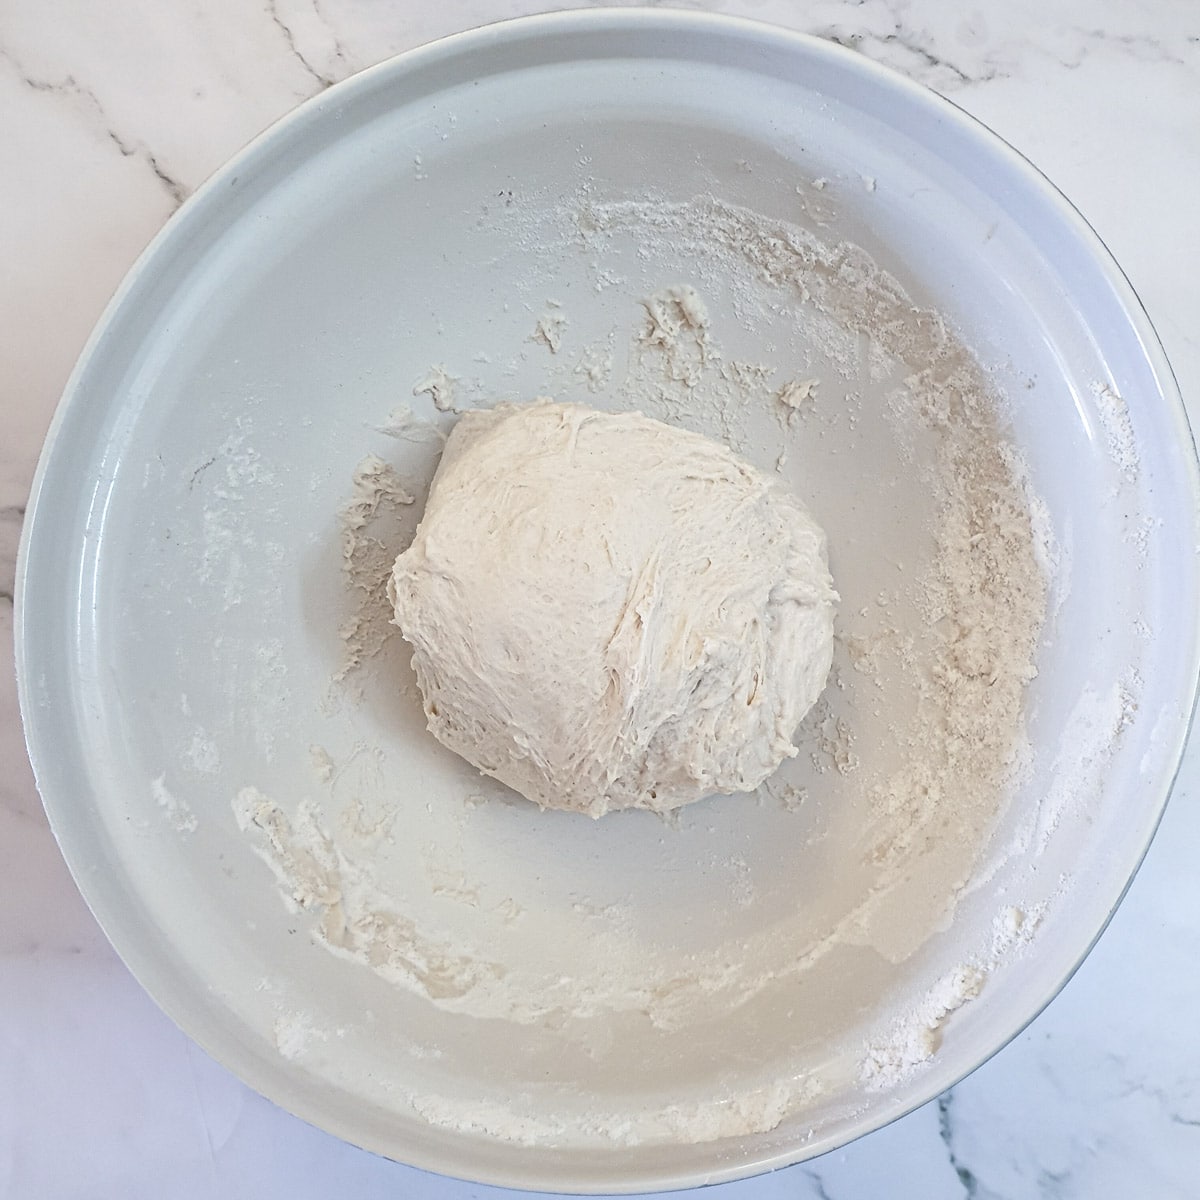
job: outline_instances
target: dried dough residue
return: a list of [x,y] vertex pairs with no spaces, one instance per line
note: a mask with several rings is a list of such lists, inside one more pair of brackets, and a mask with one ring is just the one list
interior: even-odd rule
[[568,322],[567,316],[559,302],[549,300],[547,310],[539,319],[535,327],[533,338],[543,343],[553,354],[557,354],[561,346]]
[[452,412],[457,411],[455,404],[455,387],[457,379],[449,374],[444,367],[439,365],[431,368],[428,374],[413,386],[412,392],[414,396],[428,395],[439,412]]
[[334,679],[340,683],[366,659],[376,656],[392,632],[389,615],[378,602],[399,549],[395,541],[384,540],[380,533],[380,525],[394,530],[400,510],[414,504],[415,498],[393,468],[377,456],[368,454],[354,471],[351,496],[339,514],[343,574],[354,610],[341,627],[340,635],[344,645],[344,657]]
[[1139,462],[1136,447],[1136,442],[1127,405],[1122,396],[1109,384],[1096,383],[1091,389],[1101,422],[1110,455],[1124,482],[1128,484],[1136,484],[1139,474]]

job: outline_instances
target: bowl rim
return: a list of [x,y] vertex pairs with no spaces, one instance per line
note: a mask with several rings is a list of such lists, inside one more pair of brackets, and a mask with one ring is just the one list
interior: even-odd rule
[[[1176,427],[1191,495],[1190,520],[1200,546],[1200,466],[1180,389],[1157,334],[1135,289],[1098,234],[1068,199],[1025,155],[955,102],[837,42],[759,20],[691,10],[603,7],[536,14],[497,21],[439,38],[386,59],[305,100],[272,123],[216,170],[170,217],[138,257],[109,301],[78,357],[50,423],[31,486],[16,560],[14,634],[18,695],[26,744],[49,824],[80,893],[119,956],[144,989],[184,1033],[224,1066],[232,1060],[217,1040],[198,1032],[187,1006],[165,999],[154,981],[153,955],[119,935],[117,917],[107,906],[94,873],[82,869],[82,850],[65,812],[42,787],[53,739],[40,729],[30,653],[30,628],[36,620],[29,551],[42,521],[43,491],[59,438],[80,403],[80,391],[90,363],[129,296],[174,244],[187,236],[207,205],[239,176],[249,175],[274,148],[355,96],[408,73],[485,50],[557,36],[593,37],[605,34],[695,34],[748,40],[779,50],[818,55],[880,88],[887,89],[990,148],[1084,248],[1113,288],[1161,391],[1165,414]],[[513,1188],[588,1194],[673,1190],[741,1179],[810,1159],[878,1130],[920,1108],[967,1077],[1023,1032],[1059,994],[1096,944],[1131,885],[1148,850],[1181,767],[1200,688],[1200,636],[1188,648],[1190,688],[1167,739],[1174,768],[1155,784],[1157,795],[1146,837],[1132,849],[1133,867],[1111,903],[1107,916],[1035,1011],[1022,1014],[1004,1037],[979,1060],[947,1072],[928,1071],[910,1098],[890,1112],[878,1112],[848,1137],[809,1153],[799,1141],[769,1153],[745,1154],[721,1168],[643,1172],[635,1177],[585,1169],[566,1179],[563,1172],[494,1170],[476,1177],[459,1174],[453,1155],[417,1154],[397,1161],[459,1179]],[[394,1157],[397,1147],[382,1148],[305,1098],[299,1087],[274,1087],[268,1098],[312,1125],[384,1157]],[[229,1067],[249,1087],[260,1087]]]

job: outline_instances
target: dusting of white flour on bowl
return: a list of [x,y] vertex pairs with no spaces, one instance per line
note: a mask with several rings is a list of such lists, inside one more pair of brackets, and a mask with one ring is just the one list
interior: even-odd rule
[[1091,390],[1101,422],[1110,455],[1124,482],[1130,484],[1137,483],[1140,468],[1133,429],[1126,400],[1109,384],[1097,382],[1093,384]]
[[160,775],[151,780],[151,790],[156,803],[163,812],[170,823],[178,832],[185,834],[193,833],[198,827],[198,820],[189,803],[166,786],[165,775]]
[[[545,814],[464,770],[436,801],[387,789],[386,720],[410,719],[418,700],[377,719],[380,782],[356,788],[348,758],[332,747],[312,756],[314,793],[269,795],[252,779],[232,799],[237,822],[313,940],[407,1004],[433,1005],[440,1016],[475,1018],[529,1055],[528,1078],[507,1092],[462,1097],[397,1076],[386,1091],[432,1124],[527,1144],[691,1143],[773,1129],[847,1088],[890,1089],[926,1068],[959,1013],[987,990],[992,974],[1028,949],[1047,913],[1017,896],[960,930],[957,913],[1008,855],[1034,853],[1067,799],[1054,794],[1014,841],[993,844],[1029,752],[1024,713],[1052,588],[1065,563],[1023,462],[1005,432],[1004,403],[957,336],[854,245],[827,243],[810,229],[704,198],[562,204],[554,238],[520,223],[519,205],[504,211],[511,236],[546,254],[537,337],[548,395],[596,398],[717,438],[796,489],[829,534],[831,565],[842,599],[830,686],[795,734],[800,752],[750,797],[700,802],[666,824],[645,813],[615,814],[571,843],[565,813]],[[379,679],[384,649],[399,644],[383,584],[420,518],[423,485],[375,454],[360,463],[341,514],[341,565],[350,606],[335,683],[355,719],[402,684]],[[618,297],[609,326],[596,337],[574,307],[548,303],[556,256],[579,254],[598,297]],[[426,456],[426,483],[441,446],[440,415],[463,404],[431,375],[425,429],[409,409],[376,428]],[[613,1061],[616,1045],[645,1068],[644,1103],[619,1106],[570,1082]],[[1094,737],[1096,770],[1138,688],[1079,712]],[[676,1061],[692,1062],[705,1102],[655,1094],[653,1073]],[[771,1039],[759,1070],[734,1057],[731,1022]],[[1112,451],[1122,473],[1126,426],[1109,403]],[[653,904],[699,914],[696,921],[655,922]],[[630,860],[618,892],[605,865],[615,853]],[[650,286],[628,283],[650,257],[658,274]],[[308,1044],[284,1027],[282,1040],[302,1058]],[[420,771],[457,771],[428,752]],[[447,359],[441,377],[466,376],[467,366]],[[364,804],[395,819],[361,819]],[[553,1055],[533,1036],[553,1030]],[[496,391],[493,401],[535,399]]]

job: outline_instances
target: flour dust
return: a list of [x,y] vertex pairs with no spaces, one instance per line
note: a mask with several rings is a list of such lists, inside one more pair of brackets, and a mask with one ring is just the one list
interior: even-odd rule
[[[981,926],[958,931],[950,963],[941,943],[973,878],[996,869],[994,838],[1023,769],[1024,710],[1058,553],[1006,428],[1003,399],[939,315],[921,307],[861,249],[715,200],[598,202],[587,198],[556,208],[549,226],[523,227],[514,209],[511,236],[530,245],[530,330],[508,365],[480,349],[414,372],[413,401],[379,418],[378,431],[423,457],[422,483],[376,454],[359,464],[340,515],[342,570],[351,607],[333,686],[351,709],[379,687],[379,653],[396,636],[383,588],[392,560],[411,535],[448,421],[467,404],[536,398],[509,392],[501,381],[536,354],[545,395],[643,412],[714,436],[789,482],[826,530],[842,606],[831,682],[796,736],[802,752],[750,797],[713,798],[664,823],[643,814],[572,826],[566,814],[543,814],[443,757],[421,758],[429,799],[389,784],[411,755],[435,754],[418,743],[376,746],[381,781],[372,796],[348,792],[338,753],[314,749],[311,797],[267,796],[250,779],[232,800],[237,820],[316,943],[410,998],[452,1015],[494,1022],[551,1083],[513,1097],[461,1097],[396,1087],[407,1105],[432,1123],[537,1145],[564,1139],[686,1143],[775,1128],[840,1088],[892,1088],[929,1064],[953,1015],[986,990],[991,971],[1029,947],[1042,910],[1008,903]],[[601,1070],[618,1048],[645,1067],[647,1101],[620,1109],[571,1091],[570,1080]],[[683,1058],[710,1072],[711,1103],[681,1104],[653,1095],[653,1079]],[[551,282],[561,257],[570,255],[589,282],[587,298],[561,295]],[[756,1029],[769,1064],[756,1074],[738,1056],[740,1026]],[[1106,431],[1117,455],[1124,453],[1126,424],[1114,399]],[[303,1023],[281,1030],[281,1051],[301,1057],[313,1039],[293,1036]],[[376,820],[347,819],[366,802]]]

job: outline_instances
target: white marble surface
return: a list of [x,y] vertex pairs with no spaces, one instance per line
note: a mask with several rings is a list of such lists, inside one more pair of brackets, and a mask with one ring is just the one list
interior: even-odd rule
[[[421,1197],[498,1199],[503,1193],[422,1174],[354,1150],[284,1114],[229,1076],[175,1029],[126,973],[78,897],[49,833],[24,756],[10,663],[14,556],[23,505],[43,434],[73,361],[102,306],[139,250],[191,190],[253,134],[304,98],[366,65],[444,33],[540,7],[525,0],[467,0],[428,6],[415,0],[212,0],[186,6],[177,0],[5,0],[0,15],[0,818],[0,1195],[15,1197]],[[716,1200],[795,1198],[1158,1200],[1200,1197],[1200,895],[1200,744],[1187,759],[1160,835],[1116,919],[1075,979],[1024,1035],[951,1093],[891,1127],[812,1164],[704,1193]],[[1065,190],[1106,240],[1144,299],[1200,423],[1200,223],[1200,10],[1194,0],[983,0],[959,5],[942,0],[734,0],[709,6],[836,38],[950,96],[1016,145]]]

